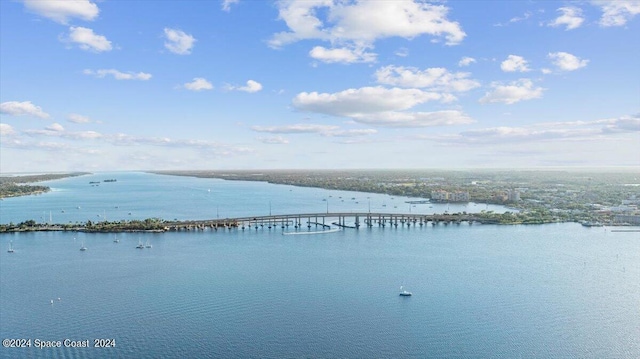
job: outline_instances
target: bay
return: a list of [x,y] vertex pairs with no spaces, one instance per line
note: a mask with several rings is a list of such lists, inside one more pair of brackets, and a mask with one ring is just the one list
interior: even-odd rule
[[[0,337],[18,339],[71,340],[115,339],[116,348],[0,348],[0,357],[176,358],[181,357],[267,358],[460,357],[484,358],[501,357],[634,358],[640,356],[640,243],[637,232],[614,233],[608,228],[587,228],[571,223],[532,226],[452,225],[347,229],[338,232],[303,236],[283,236],[280,229],[137,233],[116,234],[48,232],[1,234],[0,244]],[[151,217],[189,219],[268,214],[270,201],[273,213],[326,211],[327,199],[331,210],[365,210],[371,201],[372,210],[397,206],[397,211],[441,211],[508,210],[474,203],[466,205],[409,205],[401,197],[274,185],[257,182],[241,182],[162,176],[139,173],[110,173],[50,182],[55,191],[42,195],[0,201],[2,223],[23,221],[38,215],[46,220],[50,210],[55,222],[106,218],[121,219]],[[115,177],[119,181],[92,187],[87,182]],[[407,298],[398,296],[400,284],[414,294]],[[152,244],[152,248],[135,249],[139,241]],[[6,253],[11,241],[16,252]],[[83,243],[89,250],[78,251]]]

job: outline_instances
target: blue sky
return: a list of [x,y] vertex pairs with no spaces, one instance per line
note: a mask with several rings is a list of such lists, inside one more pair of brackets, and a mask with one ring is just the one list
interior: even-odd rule
[[423,1],[413,0],[365,1],[328,0],[282,1],[177,1],[1,0],[0,5],[0,167],[2,173],[82,170],[332,168],[493,168],[640,166],[640,1]]

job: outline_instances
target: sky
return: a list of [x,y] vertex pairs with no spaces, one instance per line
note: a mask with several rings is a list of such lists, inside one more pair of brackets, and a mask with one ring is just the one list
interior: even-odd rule
[[484,1],[350,0],[215,1],[17,0],[0,0],[0,173],[136,170],[297,169],[400,168],[407,169],[640,167],[640,1]]

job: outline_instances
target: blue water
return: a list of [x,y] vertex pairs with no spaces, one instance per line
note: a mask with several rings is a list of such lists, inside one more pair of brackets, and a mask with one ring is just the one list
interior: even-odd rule
[[[280,229],[117,234],[120,243],[113,243],[114,234],[46,232],[0,235],[0,337],[49,340],[115,338],[116,348],[60,349],[0,348],[1,358],[28,357],[156,358],[160,357],[283,358],[491,357],[636,358],[640,356],[640,233],[614,233],[608,228],[587,228],[574,224],[526,226],[463,225],[348,229],[341,232],[301,236],[283,236]],[[246,215],[257,209],[268,213],[268,200],[283,211],[295,210],[297,202],[304,211],[322,210],[330,191],[253,183],[167,177],[142,174],[120,174],[116,186],[89,187],[87,177],[51,182],[59,189],[49,194],[2,201],[2,214],[21,220],[32,213],[16,213],[17,208],[43,212],[45,207],[68,208],[114,217],[120,216],[164,217],[169,213],[180,219],[201,211],[199,218],[211,218],[210,203],[200,198],[220,189],[220,212]],[[372,203],[394,204],[389,196],[354,193],[343,206],[357,207],[350,199],[370,197]],[[407,298],[397,296],[401,284],[415,295]],[[154,248],[135,249],[136,243],[148,241]],[[11,240],[16,253],[5,252]],[[79,251],[82,242],[89,250]]]
[[[405,201],[420,199],[349,191],[338,191],[269,184],[261,182],[233,181],[147,174],[143,173],[103,173],[41,183],[52,188],[51,192],[34,196],[6,198],[0,202],[0,223],[18,223],[28,220],[59,223],[111,220],[143,219],[156,217],[168,220],[207,219],[276,214],[332,212],[368,212],[418,213],[467,212],[479,212],[484,209],[502,213],[508,209],[502,206],[475,204],[409,204]],[[89,182],[101,181],[100,186],[91,186]],[[101,182],[114,177],[118,182]]]

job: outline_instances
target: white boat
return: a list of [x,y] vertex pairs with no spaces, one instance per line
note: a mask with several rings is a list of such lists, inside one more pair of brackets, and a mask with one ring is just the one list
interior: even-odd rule
[[119,238],[118,240],[117,236],[118,235],[114,236],[114,241],[112,242],[116,243],[119,243]]
[[83,241],[80,249],[80,251],[86,251],[87,249],[88,248],[84,246],[84,242]]
[[135,247],[138,249],[144,249],[144,246],[140,240],[139,241],[139,242],[137,246]]
[[399,295],[402,296],[412,296],[412,293],[407,291],[403,289],[403,286],[400,287],[400,291]]
[[149,241],[148,239],[145,245],[146,248],[152,248],[152,246]]
[[14,253],[14,250],[12,246],[12,241],[10,241],[10,247],[7,252],[10,253]]

